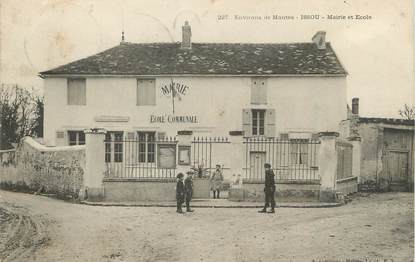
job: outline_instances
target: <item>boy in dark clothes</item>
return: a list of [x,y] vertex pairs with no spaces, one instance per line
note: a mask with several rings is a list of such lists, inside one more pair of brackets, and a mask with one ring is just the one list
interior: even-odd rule
[[184,186],[186,201],[186,212],[192,212],[194,211],[190,209],[190,202],[192,198],[193,192],[193,172],[189,171],[188,173],[187,171],[187,176],[185,180],[184,181]]
[[176,212],[179,213],[183,213],[182,209],[182,205],[184,201],[185,193],[184,185],[183,183],[183,179],[184,175],[181,173],[180,172],[177,176],[178,182],[177,180],[176,191],[177,208]]
[[266,210],[269,206],[271,203],[271,209],[268,213],[275,213],[275,199],[274,197],[276,189],[275,184],[275,176],[270,164],[266,163],[265,165],[264,163],[265,173],[265,185],[264,189],[265,197],[265,204],[263,209],[257,212],[262,213],[266,213],[267,211]]

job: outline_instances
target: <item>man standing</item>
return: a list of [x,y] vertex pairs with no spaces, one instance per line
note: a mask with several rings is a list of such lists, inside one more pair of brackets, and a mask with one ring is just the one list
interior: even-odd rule
[[183,179],[184,175],[181,173],[180,172],[177,176],[176,195],[177,204],[177,208],[176,212],[179,213],[183,213],[182,209],[182,205],[184,201],[185,192],[184,188]]
[[[222,174],[221,167],[218,163],[216,166],[216,169],[213,173],[210,180],[211,180],[212,189],[213,193],[213,198],[220,198],[220,192],[222,185],[224,179]],[[217,192],[217,197],[216,195]]]
[[265,197],[265,204],[263,209],[257,212],[262,213],[266,213],[268,208],[270,204],[271,206],[271,210],[267,213],[275,213],[275,201],[274,197],[276,188],[275,185],[275,176],[270,164],[266,163],[264,164],[265,172],[265,185],[264,189]]
[[190,202],[192,198],[193,192],[193,173],[194,172],[190,171],[188,173],[187,171],[187,176],[184,182],[184,186],[186,203],[186,212],[192,212],[194,211],[190,209]]

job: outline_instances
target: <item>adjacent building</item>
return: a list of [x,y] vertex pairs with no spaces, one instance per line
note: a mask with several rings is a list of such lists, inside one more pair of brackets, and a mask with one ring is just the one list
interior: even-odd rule
[[414,176],[415,171],[414,166],[415,158],[414,154],[415,142],[415,124],[414,120],[382,118],[359,117],[359,99],[354,97],[352,108],[347,120],[342,121],[342,134],[346,137],[360,136],[362,141],[361,148],[361,162],[360,179],[359,183],[362,190],[373,190],[377,189],[386,190],[396,190],[400,191],[413,190]]

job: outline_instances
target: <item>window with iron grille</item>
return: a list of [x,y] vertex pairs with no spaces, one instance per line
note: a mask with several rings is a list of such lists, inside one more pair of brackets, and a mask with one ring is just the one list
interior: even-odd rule
[[68,105],[86,105],[86,79],[73,79],[69,78],[71,79],[67,79],[67,101]]
[[155,132],[138,132],[138,161],[141,163],[154,163],[155,161],[155,145],[156,147],[155,138]]
[[308,139],[291,139],[290,142],[291,164],[305,165],[308,164]]
[[84,145],[85,143],[85,133],[82,131],[68,131],[68,139],[69,139],[68,143],[70,146],[77,145]]
[[111,131],[106,133],[105,142],[105,162],[122,162],[123,160],[123,132],[121,131]]
[[252,112],[252,135],[264,135],[265,133],[265,110],[261,110],[253,109]]

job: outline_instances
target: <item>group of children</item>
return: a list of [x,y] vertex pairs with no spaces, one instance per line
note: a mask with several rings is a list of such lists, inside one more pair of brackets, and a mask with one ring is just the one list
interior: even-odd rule
[[[183,183],[184,176],[182,172],[177,175],[176,197],[177,203],[177,213],[183,213],[182,206],[185,201],[186,203],[186,212],[194,212],[190,208],[190,202],[192,198],[193,194],[193,172],[189,171],[186,178]],[[275,213],[275,194],[276,190],[275,181],[275,175],[269,163],[264,163],[265,175],[265,183],[264,187],[265,199],[265,203],[264,208],[259,211],[259,213]],[[223,176],[219,165],[217,164],[216,169],[211,178],[212,185],[212,189],[214,193],[214,198],[219,198],[220,190],[223,179]],[[271,207],[271,210],[267,212],[267,207]]]
[[184,213],[182,209],[182,205],[185,201],[186,203],[186,212],[192,212],[194,211],[190,209],[190,202],[192,198],[193,194],[193,173],[194,172],[191,171],[187,172],[187,176],[183,184],[183,180],[184,176],[182,172],[177,175],[178,182],[177,180],[176,192],[177,208],[177,213]]

